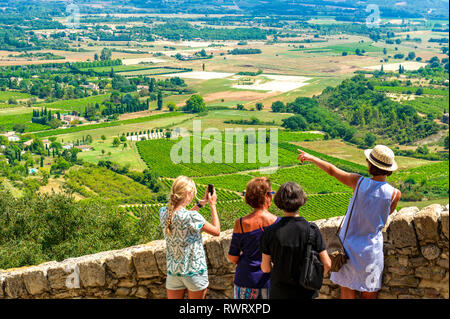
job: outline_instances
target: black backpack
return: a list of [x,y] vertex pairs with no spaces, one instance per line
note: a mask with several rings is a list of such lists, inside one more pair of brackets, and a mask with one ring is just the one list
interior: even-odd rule
[[314,232],[310,223],[308,229],[309,229],[308,240],[306,247],[305,257],[300,265],[300,269],[299,284],[307,289],[314,290],[318,290],[322,287],[324,267],[322,263],[319,258],[319,253],[313,249],[313,240]]

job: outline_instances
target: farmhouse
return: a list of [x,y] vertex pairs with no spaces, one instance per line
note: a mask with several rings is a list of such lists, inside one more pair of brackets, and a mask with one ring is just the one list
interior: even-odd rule
[[73,148],[73,144],[69,143],[65,144],[61,147],[64,149],[69,150]]
[[11,142],[16,142],[20,140],[20,139],[16,134],[14,131],[9,131],[11,132],[8,132],[1,134],[0,135],[4,136],[9,139],[7,140]]
[[9,137],[8,136],[8,140],[11,142],[17,142],[21,139],[16,135],[14,135]]
[[76,149],[78,149],[83,152],[87,151],[91,151],[93,149],[92,146],[86,145],[78,145],[80,146],[75,146]]
[[149,87],[148,85],[137,85],[137,88],[140,92],[140,90],[147,89],[148,91]]
[[[66,122],[64,123],[69,124],[73,121],[79,121],[81,122],[86,120],[84,118],[77,115],[71,114],[62,114],[60,117],[61,121]],[[57,114],[53,115],[56,117],[57,117]]]
[[98,90],[99,88],[97,84],[93,83],[91,83],[87,84],[79,85],[82,87],[94,90]]
[[33,142],[33,140],[31,139],[29,140],[24,142],[23,145],[26,146],[30,146]]
[[42,139],[42,142],[45,148],[48,148],[49,147],[51,143],[48,139],[44,139],[43,141]]
[[13,82],[15,79],[17,82],[17,84],[21,84],[20,83],[23,79],[20,77],[10,77],[10,81]]

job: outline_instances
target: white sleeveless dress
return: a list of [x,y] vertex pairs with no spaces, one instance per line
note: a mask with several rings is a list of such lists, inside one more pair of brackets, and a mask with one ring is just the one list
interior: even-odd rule
[[372,292],[377,291],[381,288],[384,263],[383,244],[382,230],[385,225],[390,212],[392,197],[395,188],[390,185],[386,182],[375,181],[369,178],[361,177],[359,189],[355,201],[355,194],[351,199],[343,224],[340,234],[341,241],[343,239],[349,216],[349,211],[354,203],[353,211],[344,244],[344,248],[349,257],[347,263],[337,272],[331,272],[330,280],[336,284],[358,291]]

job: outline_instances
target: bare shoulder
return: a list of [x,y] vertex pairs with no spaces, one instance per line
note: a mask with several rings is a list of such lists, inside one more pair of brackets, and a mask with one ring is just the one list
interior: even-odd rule
[[235,221],[234,230],[233,228],[233,233],[241,233],[240,220],[241,219],[236,219]]
[[268,226],[273,224],[278,218],[279,217],[269,212],[264,216],[264,226]]

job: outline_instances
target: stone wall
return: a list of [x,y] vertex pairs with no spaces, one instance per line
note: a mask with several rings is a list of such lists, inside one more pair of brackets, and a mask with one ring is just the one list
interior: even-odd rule
[[[0,271],[0,298],[166,298],[165,279],[166,273],[165,242],[162,240],[124,249],[68,259],[61,262],[50,262],[36,266]],[[383,274],[383,285],[378,298],[449,298],[449,270],[448,247],[449,241],[448,206],[430,205],[420,211],[413,207],[403,209],[391,215],[383,231],[385,258],[385,268]],[[232,229],[224,232],[218,237],[204,235],[204,243],[208,264],[210,283],[207,298],[232,298],[232,291],[235,266],[227,260],[226,256],[231,239]],[[328,247],[336,240],[334,235],[342,217],[337,217],[316,221]],[[326,277],[319,298],[338,298],[340,289]]]

